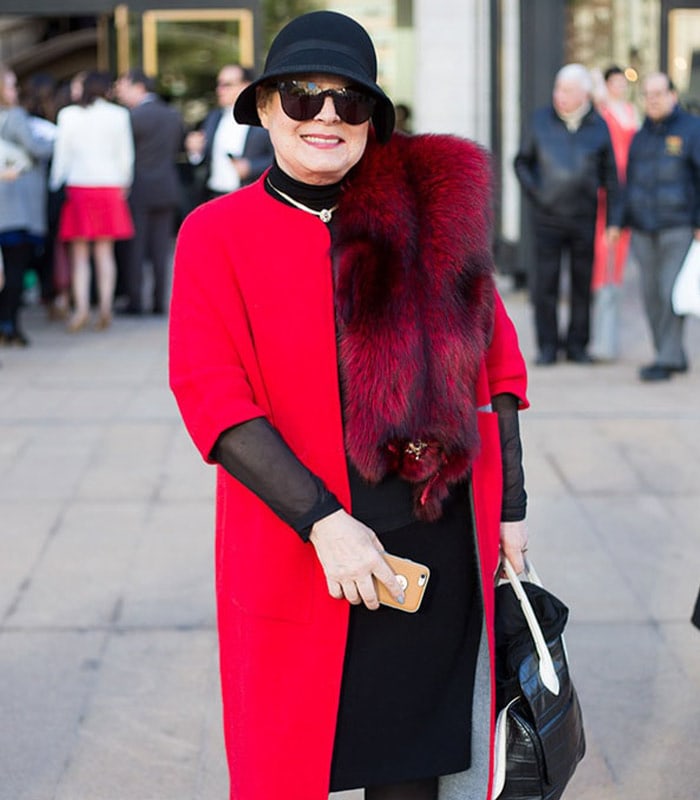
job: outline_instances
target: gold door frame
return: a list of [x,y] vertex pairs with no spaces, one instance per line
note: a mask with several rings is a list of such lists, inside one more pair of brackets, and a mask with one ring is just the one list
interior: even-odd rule
[[674,8],[668,12],[668,40],[667,72],[677,89],[682,92],[690,89],[690,65],[686,61],[687,52],[680,50],[683,39],[682,33],[692,27],[692,22],[700,20],[700,8]]
[[114,10],[114,23],[116,34],[116,48],[117,74],[121,75],[128,71],[130,67],[129,26],[128,6],[125,4],[118,4]]
[[142,19],[143,45],[143,63],[145,74],[158,75],[157,24],[161,21],[176,21],[191,22],[214,21],[238,21],[240,28],[240,61],[242,66],[251,68],[254,64],[254,49],[253,12],[249,9],[236,9],[232,10],[220,9],[194,9],[190,10],[160,10],[144,11]]

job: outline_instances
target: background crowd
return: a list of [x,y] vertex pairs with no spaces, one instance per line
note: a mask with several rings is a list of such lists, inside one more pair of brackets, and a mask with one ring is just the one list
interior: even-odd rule
[[[688,358],[683,345],[684,316],[674,312],[672,300],[673,287],[694,239],[700,238],[700,119],[682,110],[676,90],[666,73],[653,73],[643,78],[641,95],[644,118],[640,127],[635,107],[627,99],[627,79],[622,69],[612,66],[603,74],[592,73],[580,64],[568,64],[555,77],[551,104],[537,110],[527,126],[514,166],[521,185],[531,204],[536,253],[530,274],[539,365],[555,365],[562,349],[568,361],[584,364],[614,360],[618,355],[618,319],[615,299],[622,281],[630,247],[639,268],[643,300],[655,358],[638,371],[643,382],[666,380],[688,370]],[[568,263],[569,313],[566,328],[559,319],[562,268]]]
[[[52,318],[65,319],[71,333],[90,327],[92,305],[97,307],[96,330],[109,328],[114,314],[166,313],[173,237],[181,220],[195,205],[254,182],[273,161],[268,132],[235,122],[232,106],[254,77],[238,64],[222,66],[215,82],[217,106],[189,132],[178,111],[155,93],[155,81],[136,68],[116,79],[104,73],[77,74],[70,82],[58,83],[40,74],[19,85],[12,71],[0,66],[0,238],[3,288],[0,292],[0,344],[25,346],[30,342],[18,319],[27,282],[37,280],[40,299]],[[619,323],[615,307],[631,252],[638,264],[654,359],[638,373],[643,381],[666,380],[689,369],[683,343],[683,317],[674,313],[670,293],[690,243],[700,230],[700,119],[682,110],[670,78],[661,72],[643,78],[640,109],[628,100],[629,80],[623,69],[613,65],[604,72],[569,63],[556,75],[551,102],[526,123],[514,168],[530,207],[535,250],[528,278],[534,316],[538,365],[554,365],[560,356],[584,365],[619,357]],[[396,128],[408,133],[409,108],[401,109]],[[561,304],[561,288],[568,288],[568,303]]]
[[[136,68],[115,79],[105,72],[79,73],[70,82],[58,83],[43,75],[35,76],[19,87],[14,72],[0,66],[0,244],[1,248],[0,344],[26,347],[30,342],[20,323],[20,311],[29,283],[37,282],[39,299],[52,319],[65,320],[68,332],[76,333],[92,325],[97,331],[110,327],[114,313],[163,315],[166,311],[172,244],[179,222],[196,204],[254,181],[273,160],[267,132],[235,123],[231,110],[238,95],[251,78],[238,64],[222,67],[216,86],[218,106],[189,134],[178,110],[155,93],[155,81]],[[145,274],[146,264],[151,266],[151,276]]]

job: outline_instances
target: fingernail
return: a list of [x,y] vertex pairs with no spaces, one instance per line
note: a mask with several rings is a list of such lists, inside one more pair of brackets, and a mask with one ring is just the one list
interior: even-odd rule
[[405,600],[405,598],[404,594],[402,594],[397,598],[399,603],[400,604],[404,604]]

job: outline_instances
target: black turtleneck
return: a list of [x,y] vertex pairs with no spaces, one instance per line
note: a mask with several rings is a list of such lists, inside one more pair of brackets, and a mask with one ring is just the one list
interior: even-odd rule
[[316,211],[331,208],[337,204],[341,191],[342,181],[333,184],[315,185],[300,182],[285,173],[279,166],[275,160],[265,180],[265,190],[276,199],[288,205],[294,205],[274,191],[274,187],[298,202]]

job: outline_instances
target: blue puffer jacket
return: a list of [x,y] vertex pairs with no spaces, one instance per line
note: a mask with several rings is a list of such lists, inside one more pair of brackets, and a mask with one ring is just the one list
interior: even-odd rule
[[651,232],[673,227],[690,226],[700,229],[700,119],[676,107],[670,116],[659,122],[653,122],[647,118],[633,139],[629,154],[625,200],[625,224],[642,231]]

